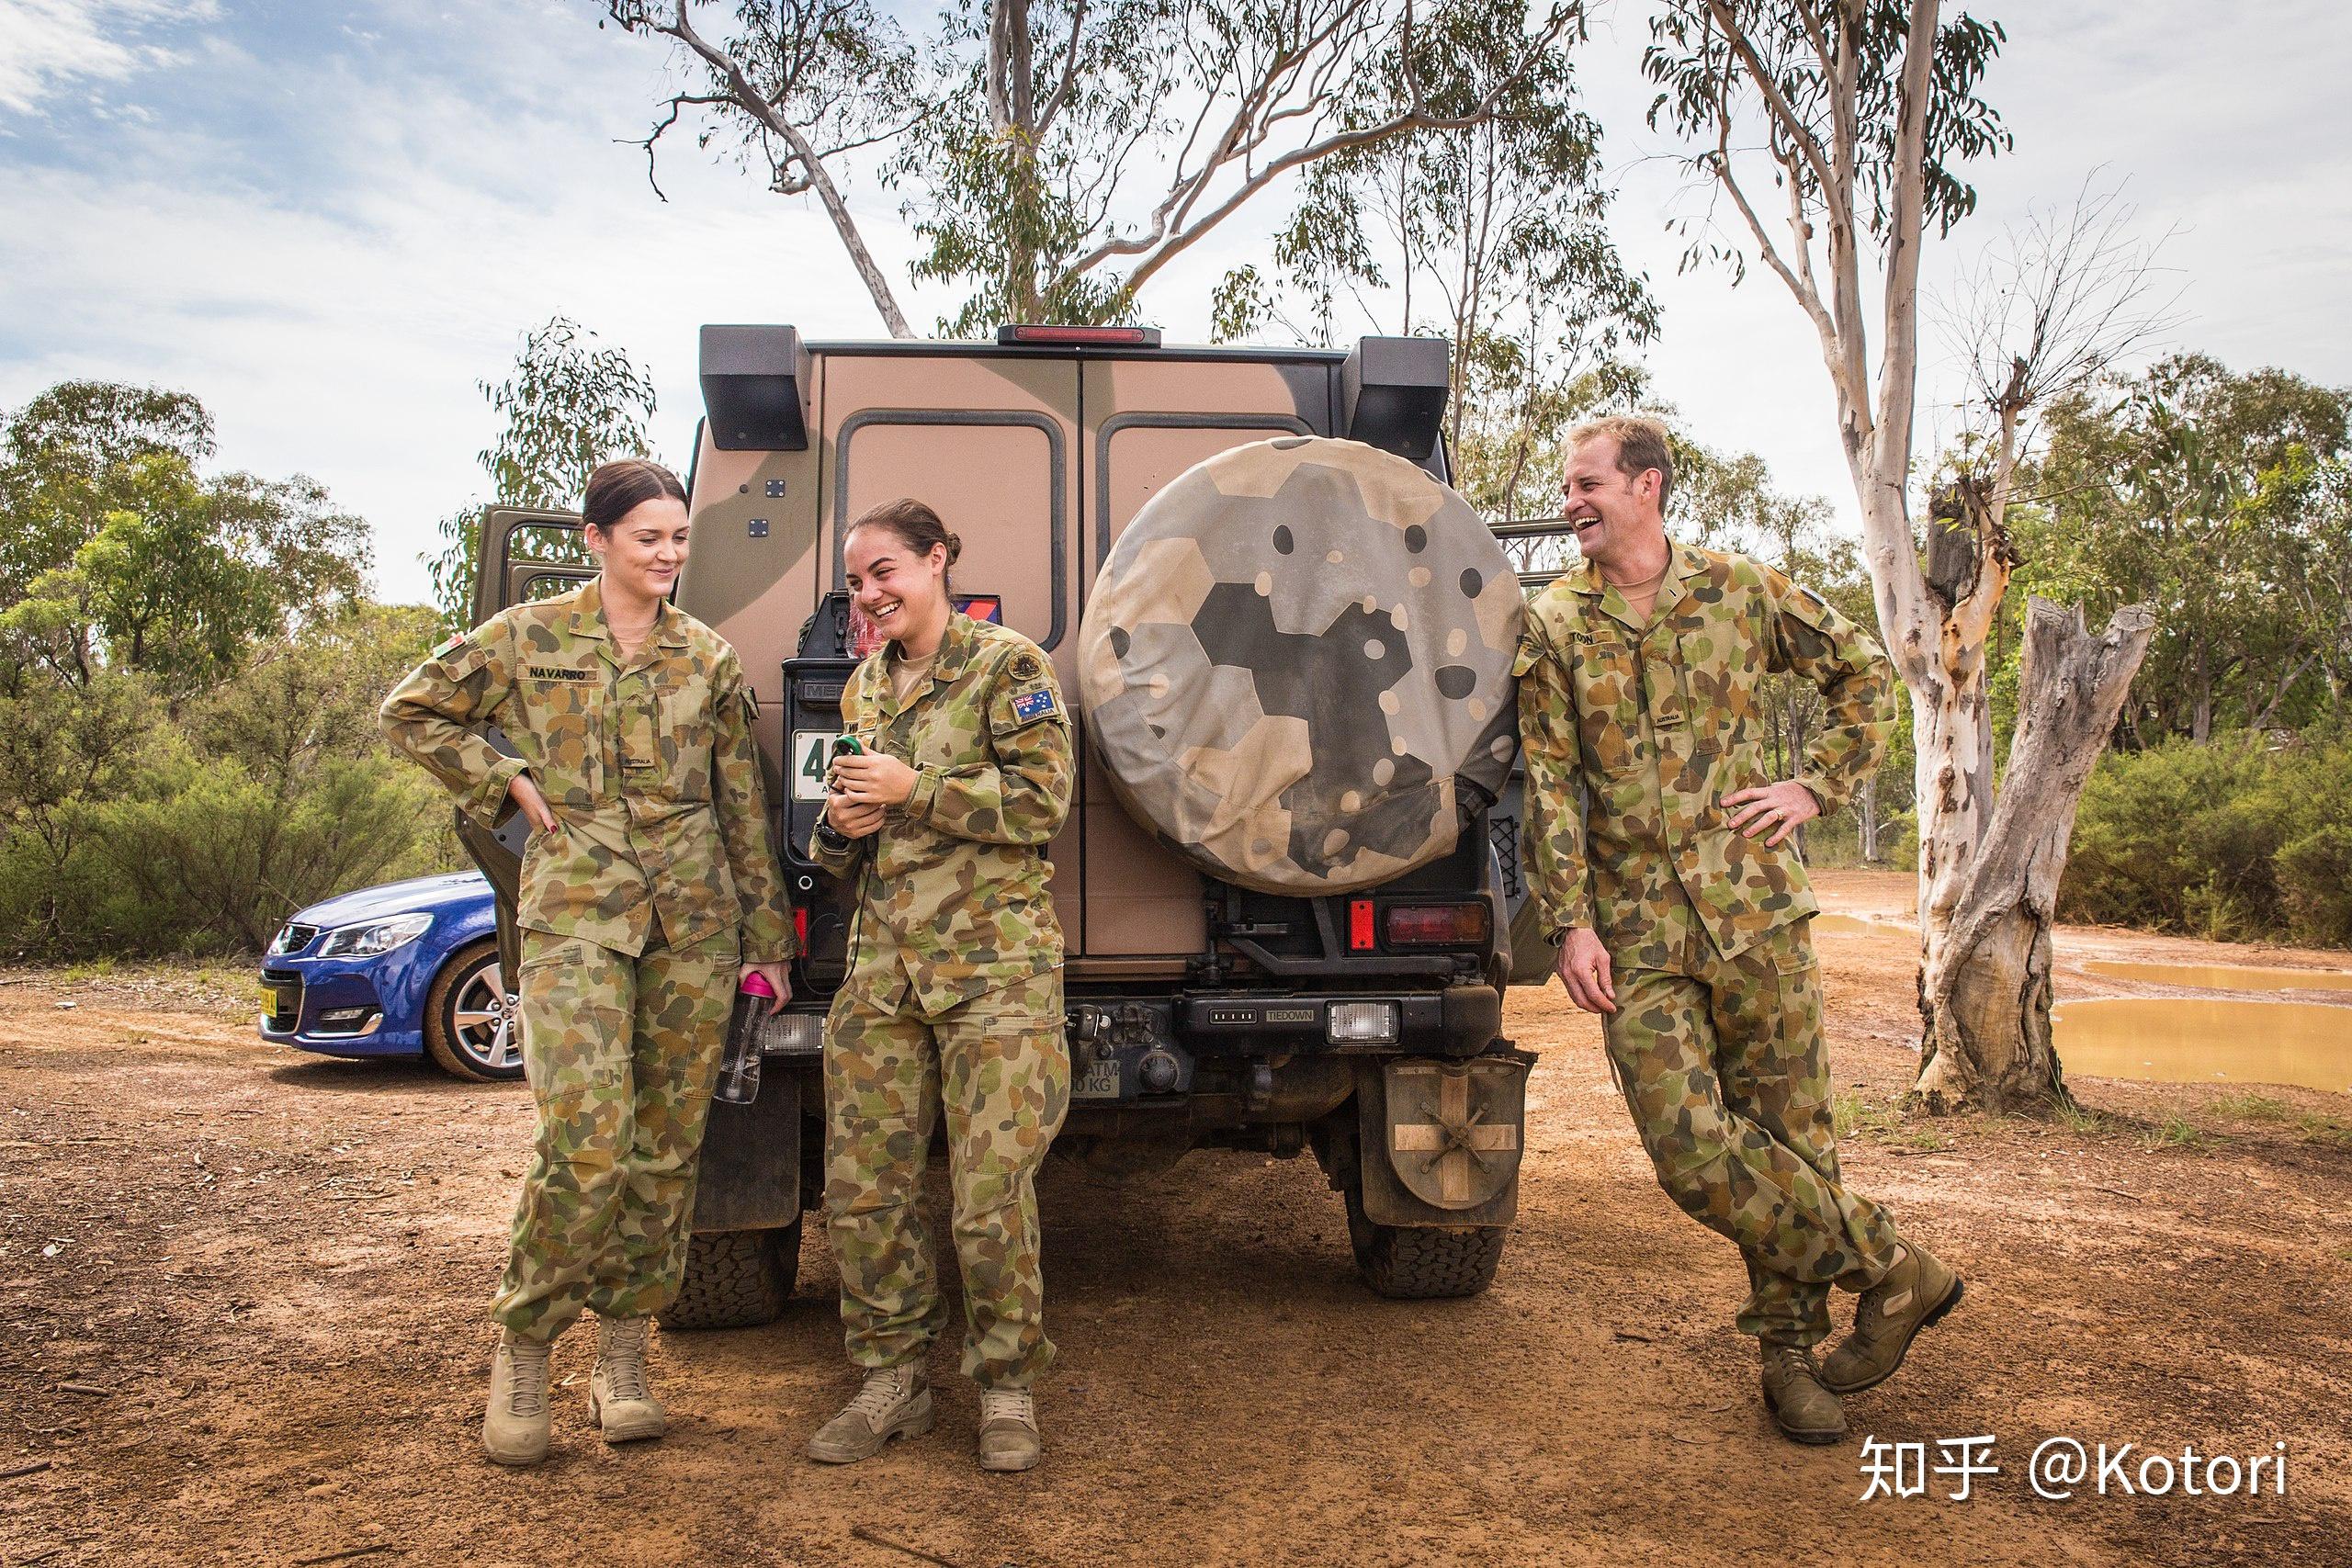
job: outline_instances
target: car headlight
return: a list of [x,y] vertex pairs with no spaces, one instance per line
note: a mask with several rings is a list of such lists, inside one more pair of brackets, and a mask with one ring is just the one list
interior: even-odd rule
[[416,939],[429,928],[434,918],[428,913],[418,912],[337,928],[329,933],[321,944],[316,955],[320,957],[376,956],[394,950]]

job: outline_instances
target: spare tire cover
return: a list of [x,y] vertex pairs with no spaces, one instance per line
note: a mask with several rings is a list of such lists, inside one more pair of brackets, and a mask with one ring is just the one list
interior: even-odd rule
[[1518,579],[1492,534],[1460,496],[1407,459],[1356,442],[1286,436],[1227,450],[1186,470],[1139,510],[1103,565],[1084,613],[1079,648],[1080,695],[1091,741],[1130,812],[1208,875],[1263,891],[1308,896],[1376,886],[1453,851],[1468,812],[1499,795],[1517,748],[1513,659],[1525,604]]

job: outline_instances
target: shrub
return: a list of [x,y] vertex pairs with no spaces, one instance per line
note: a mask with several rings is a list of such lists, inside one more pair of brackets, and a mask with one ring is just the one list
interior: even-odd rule
[[2060,896],[2064,918],[2184,931],[2220,940],[2291,940],[2334,945],[2352,944],[2352,745],[2337,736],[2315,735],[2284,747],[2271,747],[2256,735],[2228,735],[2203,745],[2177,739],[2144,752],[2110,754],[2100,761],[2083,795]]
[[0,843],[0,940],[13,950],[66,958],[98,953],[254,951],[300,906],[368,883],[447,868],[457,861],[444,797],[416,769],[390,764],[373,720],[376,704],[433,635],[431,611],[370,608],[311,626],[257,649],[241,671],[169,714],[137,677],[104,672],[86,688],[27,673],[0,700],[0,805],[7,829]]

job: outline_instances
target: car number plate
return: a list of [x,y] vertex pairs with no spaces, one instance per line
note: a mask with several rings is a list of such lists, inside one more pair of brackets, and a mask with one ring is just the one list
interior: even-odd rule
[[262,986],[257,988],[262,1011],[265,1016],[274,1016],[279,1010],[279,991],[276,987]]
[[827,784],[831,749],[840,732],[820,730],[794,731],[791,740],[792,772],[792,797],[798,801],[821,801],[827,797]]
[[1120,1097],[1121,1082],[1120,1066],[1116,1058],[1102,1058],[1092,1063],[1073,1081],[1071,1095],[1074,1100],[1114,1100]]

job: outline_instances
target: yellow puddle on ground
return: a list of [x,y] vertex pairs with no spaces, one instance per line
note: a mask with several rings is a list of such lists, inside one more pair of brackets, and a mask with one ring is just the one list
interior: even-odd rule
[[1856,916],[1843,914],[1823,913],[1813,917],[1812,927],[1815,935],[1865,935],[1893,932],[1910,933],[1914,929],[1909,923],[1890,918]]
[[2087,973],[2104,977],[2209,989],[2239,990],[2336,989],[2352,990],[2352,971],[2209,964],[2177,964],[2105,960],[2086,960],[2081,966]]
[[2059,1004],[2052,1016],[2055,1048],[2066,1071],[2096,1076],[2159,1082],[2289,1084],[2323,1090],[2352,1093],[2352,1008],[2315,1003],[2218,998],[2135,998],[2080,999]]

